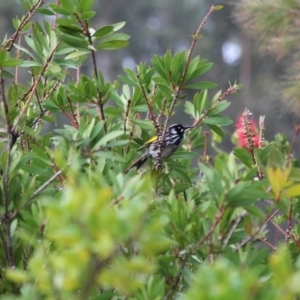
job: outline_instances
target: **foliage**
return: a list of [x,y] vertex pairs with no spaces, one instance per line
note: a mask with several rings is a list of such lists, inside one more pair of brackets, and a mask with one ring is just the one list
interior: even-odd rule
[[[291,144],[279,134],[273,142],[263,142],[263,117],[259,126],[259,143],[254,144],[245,114],[243,121],[247,141],[230,154],[220,153],[214,159],[208,155],[208,131],[202,132],[202,125],[206,125],[213,134],[213,145],[225,135],[223,127],[233,122],[221,114],[230,104],[225,98],[239,90],[240,86],[232,83],[226,91],[212,94],[208,90],[215,88],[217,83],[204,81],[202,77],[213,65],[206,60],[192,54],[202,29],[210,14],[222,7],[213,5],[193,35],[190,50],[172,54],[169,50],[162,56],[154,55],[150,65],[140,62],[135,71],[128,69],[113,82],[107,82],[97,66],[96,51],[119,49],[127,45],[129,37],[119,31],[126,24],[122,22],[93,29],[90,22],[94,16],[92,0],[60,0],[58,4],[45,5],[43,0],[22,2],[28,13],[20,19],[13,20],[16,31],[11,37],[2,41],[0,53],[1,138],[0,237],[1,299],[197,299],[227,299],[233,295],[245,299],[294,299],[300,292],[296,283],[299,277],[299,220],[300,171],[292,157],[294,142],[300,131],[300,127],[295,127],[295,136]],[[137,150],[154,132],[163,136],[177,106],[183,102],[194,128],[188,134],[183,147],[168,159],[150,164],[147,171],[137,174],[135,169],[124,175],[125,170],[135,157]],[[51,131],[47,130],[48,124],[55,124],[58,114],[64,114],[69,124]],[[91,77],[80,74],[80,68],[88,57],[94,62]],[[270,240],[266,226],[271,224],[286,240]],[[18,74],[24,68],[28,73],[27,83],[19,82]],[[33,21],[32,15],[50,16],[51,21]],[[187,90],[195,91],[192,99],[184,95]]]
[[255,0],[242,0],[235,4],[235,18],[245,31],[249,35],[259,42],[262,52],[272,54],[278,59],[289,55],[292,59],[286,72],[285,79],[282,85],[282,93],[281,97],[284,102],[297,117],[299,116],[300,99],[299,98],[299,72],[300,68],[299,63],[299,44],[300,38],[299,31],[295,30],[299,25],[299,19],[300,7],[298,1],[290,0],[269,0],[265,1]]

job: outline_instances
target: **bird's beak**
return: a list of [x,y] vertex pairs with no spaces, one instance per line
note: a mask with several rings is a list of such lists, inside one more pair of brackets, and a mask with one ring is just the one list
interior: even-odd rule
[[185,133],[192,129],[194,127],[190,126],[188,126],[184,128],[184,133]]

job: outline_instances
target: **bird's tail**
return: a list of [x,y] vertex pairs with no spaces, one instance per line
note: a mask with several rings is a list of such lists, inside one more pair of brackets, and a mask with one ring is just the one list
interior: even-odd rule
[[125,174],[128,173],[128,172],[131,168],[136,167],[137,170],[147,161],[149,157],[144,155],[144,156],[139,157],[139,158],[132,163],[124,172]]

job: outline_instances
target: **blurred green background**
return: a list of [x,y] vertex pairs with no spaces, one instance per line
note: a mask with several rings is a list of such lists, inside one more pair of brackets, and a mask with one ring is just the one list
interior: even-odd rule
[[[149,62],[154,54],[163,55],[168,48],[175,52],[181,50],[189,49],[191,42],[191,36],[195,31],[212,4],[225,6],[222,10],[213,13],[202,31],[203,38],[199,40],[194,53],[214,63],[213,67],[203,79],[219,83],[218,89],[227,89],[229,81],[233,83],[235,81],[244,85],[238,95],[230,96],[232,104],[226,112],[227,116],[234,120],[247,108],[253,113],[253,117],[257,122],[260,115],[265,115],[266,140],[273,140],[276,133],[285,133],[291,141],[297,119],[287,111],[286,107],[281,103],[279,91],[284,70],[292,63],[288,57],[277,62],[272,56],[262,56],[258,51],[258,44],[245,35],[233,18],[233,6],[238,0],[231,1],[183,0],[95,0],[94,9],[97,13],[93,20],[93,27],[98,28],[105,25],[122,21],[126,21],[126,25],[122,32],[129,34],[131,38],[127,47],[117,51],[99,51],[97,63],[108,81],[117,80],[117,74],[123,74],[122,67],[133,68],[141,61]],[[14,31],[12,20],[15,16],[20,17],[26,12],[19,0],[0,1],[0,35],[2,40],[7,33],[8,38]],[[221,148],[229,152],[233,147],[230,137],[234,130],[234,125],[226,127],[227,134]],[[180,113],[174,116],[171,122],[189,124],[193,121],[182,113],[184,107],[179,107]],[[81,71],[88,75],[92,74],[91,61],[88,61]],[[295,156],[299,158],[300,144],[298,140],[295,149]],[[188,94],[184,100],[191,100]],[[210,92],[214,94],[217,90]]]

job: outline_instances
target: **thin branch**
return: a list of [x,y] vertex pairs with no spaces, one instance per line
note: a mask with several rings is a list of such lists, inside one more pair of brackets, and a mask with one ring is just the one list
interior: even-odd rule
[[6,163],[3,180],[3,192],[4,200],[3,198],[4,206],[4,216],[2,216],[5,227],[6,239],[6,252],[8,264],[10,267],[14,267],[13,253],[12,240],[10,228],[11,226],[11,222],[9,208],[10,203],[9,194],[10,175],[11,157],[11,152],[13,145],[13,132],[11,128],[9,117],[9,109],[8,104],[6,100],[4,85],[4,80],[2,76],[2,71],[1,69],[0,86],[0,95],[1,95],[4,108],[6,127],[7,137],[8,141],[7,148],[7,154]]
[[286,164],[286,168],[290,166],[293,155],[293,152],[295,145],[297,139],[299,134],[300,134],[300,125],[298,124],[296,125],[295,125],[293,138],[290,146],[287,160]]
[[287,243],[288,243],[291,236],[292,229],[292,225],[293,209],[293,205],[292,198],[288,199],[290,200],[290,205],[289,209],[287,225],[287,229],[286,231],[287,235],[286,239]]
[[183,259],[181,264],[180,269],[171,288],[170,288],[168,292],[164,298],[164,300],[173,299],[172,297],[175,292],[176,289],[179,284],[182,273],[187,262],[188,261],[189,253],[186,253]]
[[[80,124],[81,117],[80,112],[80,104],[78,103],[76,103],[76,107],[78,122]],[[76,71],[76,82],[78,85],[80,78],[80,67],[78,67]]]
[[225,208],[224,205],[221,205],[219,208],[213,223],[210,229],[202,239],[197,243],[193,246],[192,250],[195,251],[212,235],[216,227],[222,219],[223,216],[225,212]]
[[37,3],[32,6],[26,14],[18,27],[16,31],[8,40],[1,49],[6,49],[6,51],[10,52],[16,39],[19,34],[25,25],[26,25],[36,12],[37,9],[43,5],[46,1],[47,0],[38,0]]
[[[44,110],[41,105],[40,100],[37,98],[40,110],[41,110],[41,113],[39,115],[33,122],[29,127],[31,128],[33,127],[40,122],[41,118],[44,116],[47,111],[48,110]],[[57,87],[60,83],[60,81],[58,78],[53,85],[43,98],[43,101],[47,100],[49,97]],[[24,132],[23,131],[20,135],[20,136],[24,134]]]
[[226,91],[222,93],[219,97],[210,108],[201,115],[199,119],[195,122],[194,121],[193,128],[194,128],[200,124],[204,119],[218,104],[220,102],[225,99],[228,95],[235,93],[238,89],[238,85],[234,84],[234,85],[229,87]]
[[30,197],[24,204],[20,206],[20,208],[13,213],[10,217],[11,220],[13,220],[18,214],[21,210],[31,204],[36,196],[42,192],[49,184],[62,174],[62,170],[60,170],[57,172],[49,179],[34,192],[33,193]]
[[[9,256],[7,249],[6,243],[3,232],[2,233],[2,229],[0,225],[0,239],[2,243],[3,248],[5,253],[6,258],[10,257]],[[0,279],[2,276],[0,275],[1,276]]]
[[[21,45],[21,42],[22,38],[21,33],[18,37],[18,46],[19,46],[16,52],[16,58],[19,59],[20,57],[20,49],[19,49]],[[17,84],[18,84],[18,80],[19,68],[17,65],[15,68],[15,74],[14,83]]]
[[[57,26],[57,20],[59,16],[58,12],[57,14],[56,12],[55,15],[52,25],[52,29],[54,32]],[[61,4],[59,2],[59,0],[56,0],[56,5],[57,5]]]
[[71,123],[73,126],[73,127],[77,129],[79,126],[76,116],[76,114],[75,114],[73,109],[72,104],[69,97],[67,97],[67,99],[71,112],[72,117],[73,119]]
[[172,102],[170,106],[169,111],[165,120],[161,136],[159,140],[157,157],[157,161],[156,163],[157,169],[161,169],[161,164],[162,146],[169,120],[182,90],[185,80],[189,65],[191,60],[192,54],[199,36],[201,30],[206,23],[208,18],[210,15],[216,8],[213,4],[210,9],[199,26],[196,32],[193,36],[193,38],[191,46],[189,50],[188,56],[183,74],[181,78],[179,86],[177,90],[174,94]]
[[204,143],[203,156],[203,161],[206,162],[207,152],[208,145],[208,141],[209,131],[205,131],[204,134],[205,139]]
[[104,121],[104,132],[107,133],[107,126],[105,121],[104,106],[102,97],[102,93],[99,87],[99,79],[97,66],[96,57],[96,52],[93,48],[93,42],[91,34],[89,29],[89,25],[87,21],[85,21],[85,22],[81,20],[79,15],[75,13],[75,16],[77,20],[81,26],[84,34],[88,39],[89,45],[91,46],[90,49],[91,54],[92,58],[92,61],[94,72],[95,77],[97,81],[97,85],[98,96],[96,109],[99,116],[99,119]]
[[265,225],[271,221],[277,215],[280,210],[278,209],[276,209],[272,214],[268,216],[261,226],[258,227],[254,234],[243,241],[238,245],[240,246],[236,249],[237,251],[239,247],[240,248],[244,247],[247,243],[253,239],[253,237],[254,237],[259,234]]
[[92,266],[88,279],[87,277],[84,285],[80,293],[80,298],[78,299],[84,300],[88,299],[90,295],[90,292],[94,287],[98,275],[105,266],[111,257],[110,258],[103,261],[101,261],[97,258],[95,256],[94,261],[91,261]]
[[[141,90],[142,90],[143,95],[148,107],[148,112],[150,119],[153,123],[153,124],[156,129],[157,134],[161,133],[160,132],[160,128],[157,121],[154,113],[153,108],[148,98],[144,87],[140,82],[140,80],[139,81]],[[140,79],[139,76],[138,74],[137,77],[139,79]]]
[[235,230],[242,219],[247,213],[247,211],[245,211],[241,213],[237,216],[237,218],[233,220],[232,225],[226,236],[223,241],[222,245],[222,249],[226,248],[225,247],[228,243],[231,237],[235,231]]
[[131,99],[128,99],[126,107],[124,122],[123,130],[124,128],[124,134],[125,134],[127,129],[126,125],[129,115],[131,104]]
[[276,247],[274,246],[270,243],[269,243],[267,239],[259,238],[259,240],[269,247],[274,251],[276,251]]
[[38,84],[42,78],[43,74],[44,74],[53,58],[54,55],[60,43],[60,40],[50,54],[47,60],[40,73],[39,73],[31,87],[29,89],[27,93],[25,93],[20,101],[20,102],[24,101],[27,96],[29,96],[28,97],[20,113],[16,118],[14,124],[12,128],[12,131],[15,132],[18,125],[20,121],[27,109],[34,94]]
[[167,102],[165,98],[163,101],[163,104],[160,112],[157,117],[156,122],[159,123],[160,123],[160,119],[162,124],[163,123],[165,108],[166,110],[166,104]]
[[270,220],[270,223],[280,232],[286,237],[287,235],[287,233],[276,223],[272,220]]

